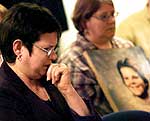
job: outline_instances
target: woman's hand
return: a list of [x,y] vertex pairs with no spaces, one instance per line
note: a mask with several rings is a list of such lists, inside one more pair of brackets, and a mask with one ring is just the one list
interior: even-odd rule
[[54,84],[59,90],[62,94],[65,94],[66,93],[68,89],[70,89],[72,85],[71,86],[70,72],[69,68],[64,64],[51,64],[47,72],[47,80],[52,80],[52,84]]

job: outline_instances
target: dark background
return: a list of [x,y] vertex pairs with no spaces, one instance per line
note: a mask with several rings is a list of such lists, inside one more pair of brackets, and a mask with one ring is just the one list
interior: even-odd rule
[[39,5],[43,6],[49,9],[57,19],[59,22],[62,28],[62,31],[68,30],[68,26],[66,16],[64,9],[63,3],[62,0],[0,0],[0,4],[4,5],[5,7],[9,9],[11,6],[17,3],[22,2],[26,2],[35,3]]

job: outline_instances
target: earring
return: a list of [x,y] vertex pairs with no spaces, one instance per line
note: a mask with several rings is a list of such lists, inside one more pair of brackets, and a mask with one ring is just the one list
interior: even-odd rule
[[20,53],[17,57],[18,60],[21,61],[22,61],[22,55]]

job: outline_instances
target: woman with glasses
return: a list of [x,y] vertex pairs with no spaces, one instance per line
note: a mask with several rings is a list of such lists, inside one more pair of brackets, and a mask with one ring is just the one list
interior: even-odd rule
[[86,104],[77,93],[71,84],[70,72],[66,65],[62,64],[52,64],[52,62],[56,60],[57,56],[55,52],[55,49],[61,33],[59,24],[53,15],[46,8],[39,6],[35,4],[27,3],[20,3],[10,8],[4,17],[0,25],[0,46],[4,61],[3,62],[0,68],[0,121],[92,121],[101,121],[101,117],[92,109],[87,107],[91,106]]
[[145,121],[150,118],[149,113],[141,111],[127,112],[119,113],[105,117],[101,118],[87,102],[85,103],[77,93],[71,84],[70,72],[66,65],[62,64],[51,64],[56,58],[57,56],[54,49],[57,45],[57,41],[60,36],[60,29],[59,25],[53,15],[46,9],[42,7],[38,6],[34,4],[25,3],[21,3],[10,8],[8,12],[2,21],[0,25],[0,45],[2,53],[4,60],[0,68],[0,121],[103,121],[122,121],[122,117],[128,117],[123,121],[135,121],[134,118],[138,117],[139,121],[142,121],[141,118]]
[[131,42],[123,40],[119,38],[114,37],[115,29],[115,17],[119,14],[115,11],[114,6],[112,0],[77,0],[74,10],[72,19],[75,26],[78,31],[77,38],[77,39],[71,46],[69,50],[68,50],[63,54],[61,54],[60,59],[59,57],[58,62],[62,62],[66,64],[70,67],[72,74],[72,82],[75,88],[81,96],[90,99],[97,110],[97,111],[103,115],[113,112],[101,89],[97,81],[95,76],[83,56],[83,52],[87,50],[100,49],[121,48],[125,48],[133,46]]

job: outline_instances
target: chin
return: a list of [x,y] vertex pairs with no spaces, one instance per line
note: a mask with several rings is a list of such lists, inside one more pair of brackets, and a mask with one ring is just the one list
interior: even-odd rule
[[46,71],[41,71],[41,73],[40,71],[36,77],[38,79],[39,79],[46,75]]
[[110,35],[111,39],[114,35],[114,32],[112,32],[107,35]]
[[45,71],[41,73],[41,77],[42,76],[46,75],[46,72],[48,71]]
[[106,34],[108,38],[112,38],[114,36],[114,32],[110,31],[106,33]]
[[142,95],[142,92],[138,92],[132,91],[134,95],[139,97],[140,96]]
[[110,35],[110,33],[108,37],[107,35],[107,40],[113,40],[111,39],[115,36],[114,35]]

